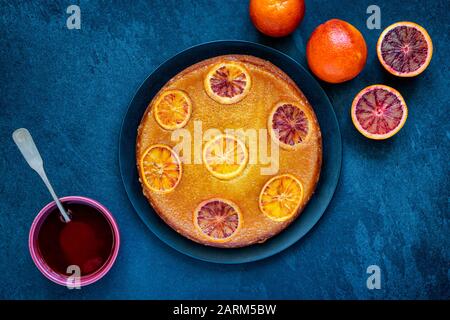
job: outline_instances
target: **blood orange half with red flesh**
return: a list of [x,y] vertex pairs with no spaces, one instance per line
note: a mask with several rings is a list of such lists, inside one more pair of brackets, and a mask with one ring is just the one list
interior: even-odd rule
[[242,223],[242,218],[241,213],[237,205],[230,201],[224,199],[217,198],[204,201],[197,207],[194,213],[194,224],[199,231],[213,242],[224,242],[229,240],[232,236],[236,234]]
[[380,36],[377,45],[377,54],[380,61],[384,68],[392,74],[401,77],[410,77],[417,76],[425,70],[431,61],[433,50],[432,40],[426,30],[417,24],[410,22],[398,22],[386,28]]
[[408,110],[405,101],[398,91],[390,87],[383,85],[373,85],[362,90],[355,98],[352,105],[351,112],[352,120],[357,130],[365,136],[371,139],[380,140],[391,137],[397,133],[403,126],[406,120],[408,114]]

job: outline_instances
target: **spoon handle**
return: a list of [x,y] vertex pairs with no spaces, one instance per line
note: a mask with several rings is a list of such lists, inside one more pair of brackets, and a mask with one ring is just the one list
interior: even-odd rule
[[67,212],[63,207],[49,181],[44,170],[43,161],[31,135],[28,130],[24,128],[21,128],[14,131],[12,136],[14,141],[21,152],[23,156],[31,168],[37,172],[41,178],[48,189],[58,208],[64,218],[65,222],[69,222],[70,218]]

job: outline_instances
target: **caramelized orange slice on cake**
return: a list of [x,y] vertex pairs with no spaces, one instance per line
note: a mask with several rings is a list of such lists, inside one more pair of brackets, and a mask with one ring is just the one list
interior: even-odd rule
[[142,181],[146,187],[152,191],[159,193],[166,193],[175,189],[181,179],[182,173],[182,168],[180,160],[178,156],[169,146],[158,144],[149,147],[144,153],[140,160],[139,165]]
[[308,139],[311,129],[311,119],[308,112],[302,108],[298,103],[282,102],[276,104],[271,113],[268,120],[268,128],[271,136],[283,149],[295,149],[298,147]]
[[283,221],[287,220],[296,214],[297,210],[298,210],[303,198],[303,187],[300,181],[292,175],[288,174],[284,174],[272,178],[263,187],[259,197],[259,206],[261,211],[269,218],[275,221]]
[[154,114],[156,122],[163,128],[169,130],[173,130],[181,128],[185,126],[190,118],[192,111],[192,102],[188,95],[184,91],[178,90],[167,90],[162,93],[155,103],[154,108]]
[[194,224],[199,231],[213,242],[224,242],[228,240],[237,233],[242,223],[242,216],[240,211],[236,204],[228,200],[217,198],[204,201],[195,209],[194,216]]
[[249,92],[251,85],[251,78],[249,73],[244,66],[235,62],[225,62],[213,66],[208,73],[204,80],[204,86],[207,93],[212,99],[222,104],[232,104],[241,101]]
[[248,161],[248,152],[244,143],[236,137],[229,135],[219,135],[206,143],[203,152],[203,161],[208,171],[214,176],[220,179],[226,180],[234,178],[242,172]]

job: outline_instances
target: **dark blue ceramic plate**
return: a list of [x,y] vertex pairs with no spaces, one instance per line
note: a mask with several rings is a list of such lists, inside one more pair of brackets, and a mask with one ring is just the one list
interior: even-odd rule
[[[195,46],[180,53],[171,58],[158,67],[141,85],[130,104],[122,125],[119,146],[119,157],[121,174],[126,191],[131,202],[138,214],[151,231],[167,244],[173,248],[191,257],[210,262],[234,264],[255,261],[271,256],[289,247],[305,235],[318,221],[323,214],[331,200],[339,179],[342,155],[341,137],[337,120],[332,106],[327,96],[316,80],[299,64],[288,56],[276,50],[259,44],[242,41],[216,41]],[[302,90],[313,107],[320,123],[323,139],[323,164],[319,183],[315,192],[304,211],[297,220],[281,233],[262,244],[258,244],[247,247],[234,249],[223,249],[204,246],[189,240],[180,235],[162,221],[143,195],[137,172],[135,154],[135,144],[138,126],[149,102],[165,83],[182,70],[202,60],[224,54],[243,54],[252,55],[270,61],[290,76]]]

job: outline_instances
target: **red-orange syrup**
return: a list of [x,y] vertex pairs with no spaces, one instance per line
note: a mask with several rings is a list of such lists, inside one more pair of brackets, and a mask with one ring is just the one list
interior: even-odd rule
[[38,248],[49,267],[55,271],[64,275],[68,275],[67,268],[72,265],[79,266],[82,276],[90,274],[96,271],[102,267],[110,256],[114,242],[113,232],[110,224],[104,215],[96,209],[86,204],[72,203],[67,203],[63,206],[70,212],[71,222],[64,223],[57,208],[50,212],[43,222],[38,235]]

